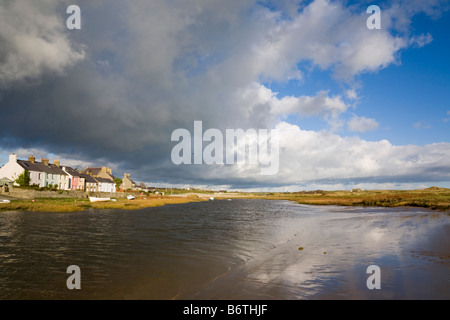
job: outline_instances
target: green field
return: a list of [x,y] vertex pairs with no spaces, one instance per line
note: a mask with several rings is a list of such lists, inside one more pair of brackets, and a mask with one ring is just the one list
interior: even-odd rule
[[450,189],[443,188],[431,187],[431,188],[416,190],[385,190],[345,191],[311,191],[305,192],[283,193],[255,194],[258,198],[271,199],[280,199],[296,201],[301,204],[322,205],[360,206],[393,207],[405,206],[431,208],[432,209],[446,210],[450,209]]
[[205,201],[211,196],[217,199],[242,198],[250,199],[290,200],[301,204],[320,205],[357,206],[392,207],[420,207],[441,210],[450,210],[450,189],[433,187],[427,189],[413,190],[379,190],[337,191],[306,191],[286,193],[229,193],[197,192],[183,195],[179,193],[175,196],[147,195],[137,196],[135,200],[119,199],[115,202],[91,202],[87,199],[63,198],[37,198],[33,200],[13,200],[7,204],[0,204],[0,211],[33,211],[56,212],[67,212],[82,211],[88,209],[125,209],[134,210],[148,207],[190,202]]
[[52,212],[71,212],[82,211],[90,209],[118,209],[135,210],[148,207],[161,206],[168,204],[173,204],[197,201],[202,201],[202,199],[195,197],[174,197],[149,196],[145,197],[139,197],[133,200],[123,199],[119,199],[115,202],[111,201],[105,202],[91,202],[87,199],[61,198],[38,198],[31,200],[11,200],[11,203],[4,204],[0,204],[0,211],[29,211]]

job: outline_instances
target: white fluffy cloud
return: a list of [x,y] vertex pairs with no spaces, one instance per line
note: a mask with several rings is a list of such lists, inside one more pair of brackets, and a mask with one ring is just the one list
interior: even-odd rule
[[394,146],[386,140],[372,142],[354,137],[344,138],[340,136],[326,131],[320,132],[302,130],[298,126],[283,122],[278,125],[280,136],[280,174],[276,177],[282,181],[298,184],[317,180],[350,179],[367,178],[368,183],[373,179],[394,179],[408,177],[412,180],[417,179],[445,179],[450,180],[450,143],[438,143],[422,146],[409,145],[405,146]]
[[359,117],[354,115],[348,123],[348,127],[350,131],[357,132],[363,132],[376,130],[379,126],[379,124],[376,120],[371,118],[367,118],[363,116]]
[[[431,36],[410,37],[408,30],[414,12],[432,10],[423,1],[403,2],[383,10],[383,29],[374,31],[366,28],[366,10],[356,11],[344,6],[342,1],[319,0],[304,2],[284,0],[271,5],[272,10],[259,4],[271,1],[176,0],[172,1],[154,0],[82,2],[83,30],[77,37],[68,34],[65,28],[65,12],[57,0],[27,1],[0,1],[0,85],[4,86],[24,79],[43,79],[43,83],[35,87],[1,94],[9,95],[0,109],[0,117],[10,119],[0,130],[1,137],[27,147],[40,142],[53,153],[67,154],[68,148],[78,152],[73,156],[85,155],[86,161],[103,157],[124,166],[128,170],[133,167],[142,179],[180,182],[238,184],[251,179],[271,185],[284,181],[290,184],[312,180],[411,176],[417,179],[436,168],[448,168],[448,144],[396,147],[386,141],[370,142],[355,138],[347,138],[325,131],[306,131],[286,122],[290,114],[325,119],[332,126],[343,126],[342,117],[349,109],[348,100],[359,100],[356,90],[333,94],[327,86],[314,94],[302,93],[300,84],[298,94],[282,96],[271,90],[265,83],[295,80],[307,81],[307,70],[302,69],[302,63],[329,71],[340,81],[350,81],[358,74],[377,71],[398,62],[399,51],[409,46],[421,46],[431,42]],[[171,133],[176,128],[191,128],[194,120],[202,120],[206,127],[221,128],[272,128],[276,126],[280,129],[280,171],[278,176],[262,177],[254,169],[242,167],[175,167],[170,163]],[[373,130],[378,126],[377,120],[354,116],[348,124],[349,129],[358,132]],[[69,119],[76,124],[77,133],[61,119]],[[23,122],[28,130],[21,130]],[[448,178],[444,169],[442,176]]]
[[399,50],[406,47],[408,43],[407,39],[391,35],[388,28],[383,28],[374,32],[366,27],[367,14],[363,12],[356,14],[344,8],[340,2],[332,2],[328,0],[316,0],[310,4],[292,20],[284,21],[271,30],[263,42],[259,43],[255,49],[256,53],[252,63],[255,67],[264,76],[278,80],[282,80],[291,74],[295,74],[296,63],[303,60],[307,60],[324,69],[333,68],[337,77],[348,78],[359,73],[378,70],[398,61],[396,57]]
[[432,42],[433,40],[432,34],[428,33],[427,34],[423,34],[418,36],[415,36],[411,37],[410,41],[410,45],[420,48]]
[[277,97],[277,93],[262,85],[254,82],[252,85],[238,92],[238,98],[241,104],[246,106],[250,109],[258,105],[266,105],[270,107],[270,112],[275,115],[285,116],[291,114],[297,114],[303,116],[319,116],[325,119],[332,117],[336,117],[347,110],[348,106],[343,100],[341,96],[329,96],[328,91],[320,91],[314,96],[306,96],[306,95],[297,97],[293,96],[286,96],[281,99]]

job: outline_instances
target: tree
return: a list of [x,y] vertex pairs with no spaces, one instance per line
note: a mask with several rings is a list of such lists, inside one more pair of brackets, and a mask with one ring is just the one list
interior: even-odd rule
[[139,188],[143,189],[147,189],[147,185],[145,183],[141,182],[139,185]]
[[116,184],[116,188],[119,189],[120,189],[120,185],[122,184],[122,179],[121,179],[117,177],[116,178],[115,176],[114,181]]
[[23,170],[25,171],[21,174],[19,176],[15,181],[17,183],[21,186],[29,186],[30,182],[30,174],[28,170]]

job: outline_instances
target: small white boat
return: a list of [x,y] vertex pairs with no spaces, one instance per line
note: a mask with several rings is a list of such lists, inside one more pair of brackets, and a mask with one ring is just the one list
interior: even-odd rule
[[129,200],[133,200],[136,198],[134,196],[130,195],[128,195],[127,198]]
[[210,197],[209,200],[212,201],[214,200],[214,197]]
[[93,197],[89,197],[91,203],[92,202],[104,202],[109,201],[112,199],[110,198],[105,198]]
[[0,200],[0,203],[6,203],[4,204],[9,203],[10,203],[10,200],[5,200],[7,199],[3,200]]

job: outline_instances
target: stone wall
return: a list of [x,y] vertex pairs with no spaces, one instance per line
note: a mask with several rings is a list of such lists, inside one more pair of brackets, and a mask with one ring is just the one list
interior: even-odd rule
[[67,191],[58,191],[39,191],[31,189],[24,189],[15,187],[11,187],[8,192],[2,192],[0,189],[0,194],[11,197],[15,198],[24,199],[49,198],[86,198],[90,196],[101,197],[120,198],[124,198],[131,193],[121,192],[113,193],[97,192],[93,192],[75,191],[71,190]]

